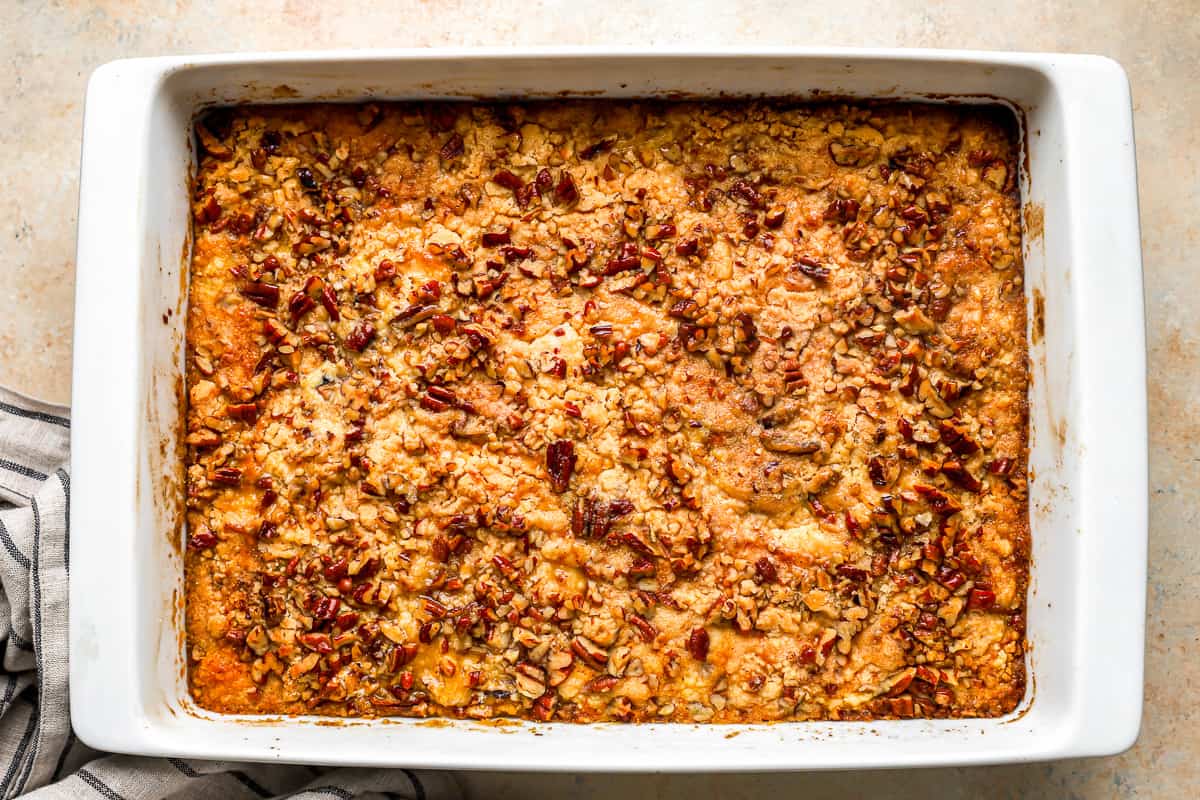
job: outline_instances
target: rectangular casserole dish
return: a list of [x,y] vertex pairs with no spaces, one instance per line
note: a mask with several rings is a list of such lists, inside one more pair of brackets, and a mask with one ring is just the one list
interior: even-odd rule
[[[94,73],[88,90],[81,183],[74,374],[71,695],[75,732],[91,746],[126,753],[359,765],[558,770],[763,770],[878,767],[1009,762],[1119,752],[1135,740],[1141,711],[1146,541],[1146,429],[1141,273],[1130,96],[1122,68],[1099,57],[914,51],[775,50],[655,53],[590,51],[395,51],[148,59],[114,62]],[[1002,719],[716,726],[674,724],[578,725],[399,719],[350,721],[222,716],[197,709],[187,697],[182,622],[182,462],[179,448],[189,224],[188,181],[194,167],[189,125],[197,111],[216,104],[318,100],[677,95],[888,98],[1008,103],[1020,117],[1027,159],[1022,175],[1026,292],[1030,310],[1031,517],[1033,557],[1029,603],[1029,691],[1016,713]]]

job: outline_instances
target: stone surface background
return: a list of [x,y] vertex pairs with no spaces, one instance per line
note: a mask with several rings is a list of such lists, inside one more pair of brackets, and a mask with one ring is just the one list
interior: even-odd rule
[[1135,103],[1148,322],[1151,482],[1146,708],[1141,738],[1130,752],[1114,758],[992,768],[793,775],[691,776],[559,776],[476,774],[463,776],[474,796],[501,798],[552,796],[642,798],[889,797],[1200,797],[1200,647],[1200,578],[1200,403],[1195,396],[1200,384],[1200,272],[1194,255],[1200,243],[1200,9],[1197,0],[1135,0],[975,3],[842,0],[832,3],[659,0],[642,5],[544,0],[489,0],[353,4],[276,0],[41,2],[0,0],[0,152],[4,153],[0,198],[0,383],[50,401],[69,402],[73,282],[79,142],[85,84],[91,70],[108,60],[132,56],[249,50],[400,46],[621,44],[891,46],[1094,52],[1117,58],[1129,71]]

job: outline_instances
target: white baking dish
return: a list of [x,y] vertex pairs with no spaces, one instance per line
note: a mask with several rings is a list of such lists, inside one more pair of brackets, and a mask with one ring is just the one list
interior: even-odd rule
[[[776,770],[1005,762],[1115,753],[1135,741],[1141,715],[1147,530],[1146,418],[1142,287],[1130,94],[1123,70],[1099,57],[970,52],[810,50],[699,53],[591,51],[405,51],[248,55],[118,61],[99,68],[90,81],[85,117],[79,225],[74,383],[71,620],[71,707],[76,733],[94,747],[130,753],[368,765],[557,770]],[[318,718],[237,718],[196,710],[186,695],[181,628],[181,469],[175,448],[181,384],[191,118],[204,104],[321,99],[660,95],[673,92],[704,95],[814,95],[1007,101],[1021,113],[1028,161],[1022,184],[1031,233],[1026,238],[1026,283],[1031,306],[1044,304],[1044,331],[1031,339],[1032,517],[1034,559],[1029,608],[1031,687],[1019,711],[1005,719],[737,726],[436,723],[398,720],[318,724]]]

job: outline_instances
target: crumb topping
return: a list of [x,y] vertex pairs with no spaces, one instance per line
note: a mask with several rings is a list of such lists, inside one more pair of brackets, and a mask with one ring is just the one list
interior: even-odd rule
[[564,101],[527,104],[387,104],[250,107],[213,112],[196,125],[200,165],[193,189],[194,237],[187,336],[187,514],[186,597],[190,688],[200,706],[224,712],[697,722],[995,716],[1013,710],[1024,694],[1024,609],[1028,575],[1026,346],[1014,125],[995,109],[948,106]]

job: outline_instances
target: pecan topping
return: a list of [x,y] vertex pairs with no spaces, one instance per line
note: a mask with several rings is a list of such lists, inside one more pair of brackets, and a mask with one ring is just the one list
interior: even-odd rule
[[197,129],[184,422],[188,684],[199,705],[221,712],[721,724],[820,719],[947,718],[1006,714],[1023,696],[1028,565],[1025,311],[1016,143],[992,111],[968,105],[562,100],[551,103],[388,103],[222,109],[204,116]]

